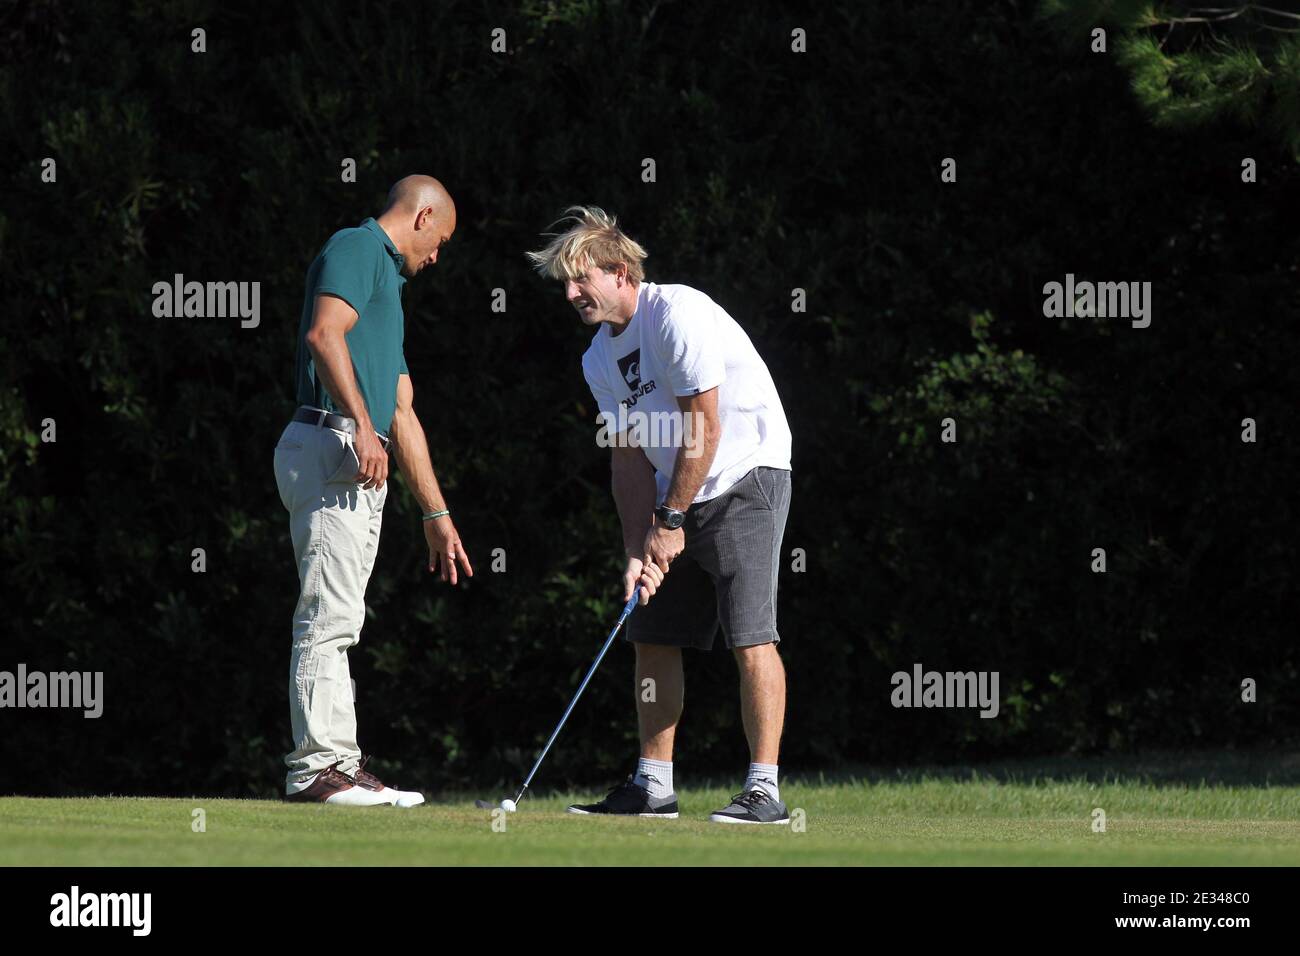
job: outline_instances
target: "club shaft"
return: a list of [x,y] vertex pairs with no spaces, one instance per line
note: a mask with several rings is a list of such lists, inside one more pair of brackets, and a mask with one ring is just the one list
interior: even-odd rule
[[634,592],[632,597],[625,606],[620,617],[609,634],[603,646],[587,672],[551,736],[542,750],[515,798],[516,804],[521,799],[564,725],[625,621],[637,604],[640,588],[638,587]]

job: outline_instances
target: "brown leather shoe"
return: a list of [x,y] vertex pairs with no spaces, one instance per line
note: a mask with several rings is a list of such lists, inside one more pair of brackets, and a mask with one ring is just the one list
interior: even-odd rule
[[363,755],[352,778],[356,785],[375,792],[385,790],[385,785],[372,773],[364,769],[371,758],[367,755]]
[[388,787],[373,774],[364,768],[371,758],[363,755],[353,778],[357,786],[381,796],[398,807],[409,808],[424,803],[424,796],[417,792],[403,791]]
[[326,802],[334,795],[351,790],[354,786],[354,780],[338,769],[339,761],[319,773],[308,787],[295,793],[285,795],[284,800],[288,802]]

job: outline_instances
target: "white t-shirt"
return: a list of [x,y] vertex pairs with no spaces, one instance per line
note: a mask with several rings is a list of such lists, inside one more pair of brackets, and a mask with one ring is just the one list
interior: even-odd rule
[[[710,470],[694,501],[706,501],[727,491],[755,466],[791,469],[791,434],[770,372],[740,325],[704,293],[684,285],[661,285],[644,281],[639,286],[636,312],[622,332],[614,337],[607,322],[600,325],[583,357],[583,371],[610,437],[626,431],[643,450],[655,468],[659,505],[667,492],[678,452],[693,446],[675,398],[697,394],[717,386],[721,434]],[[694,448],[702,448],[702,435],[696,433]]]

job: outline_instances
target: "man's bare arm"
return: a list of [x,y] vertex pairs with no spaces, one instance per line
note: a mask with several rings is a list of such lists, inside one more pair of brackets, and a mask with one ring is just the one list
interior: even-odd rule
[[389,433],[396,462],[424,513],[437,512],[447,508],[433,468],[426,435],[413,407],[413,384],[408,373],[398,376],[396,407]]
[[624,574],[624,600],[629,599],[638,581],[646,590],[641,603],[646,603],[662,581],[662,572],[647,561],[644,545],[655,505],[656,486],[654,469],[642,449],[625,445],[626,435],[620,435],[614,445],[611,466],[612,489],[620,519],[627,562]]
[[[395,459],[422,510],[425,514],[448,510],[433,467],[425,433],[413,407],[413,385],[409,374],[400,374],[398,380],[395,411],[390,428],[389,436]],[[467,552],[460,539],[450,515],[423,521],[429,552],[429,572],[436,572],[441,564],[441,579],[454,585],[458,582],[457,560],[466,576],[472,577],[473,573]]]
[[621,523],[625,552],[628,557],[642,558],[645,535],[650,526],[655,505],[656,487],[654,468],[640,448],[623,446],[615,444],[611,465],[612,488]]
[[[703,393],[676,398],[684,423],[683,434],[684,442],[675,459],[674,470],[664,502],[665,506],[682,512],[689,509],[705,480],[715,457],[721,434],[721,427],[717,401],[718,393],[716,387]],[[643,549],[649,562],[666,572],[672,562],[685,548],[685,533],[682,527],[671,531],[656,521],[646,534]]]
[[366,488],[382,488],[388,474],[387,455],[379,442],[356,380],[345,337],[358,320],[358,314],[344,299],[323,293],[315,298],[312,326],[305,335],[305,342],[314,360],[316,372],[337,407],[356,423],[357,431],[354,437],[354,446],[361,465],[355,480],[363,481]]
[[674,466],[674,470],[664,502],[666,507],[681,511],[688,509],[705,481],[714,460],[721,435],[721,426],[718,408],[718,387],[696,395],[676,397],[683,419],[683,434],[691,445],[679,449]]

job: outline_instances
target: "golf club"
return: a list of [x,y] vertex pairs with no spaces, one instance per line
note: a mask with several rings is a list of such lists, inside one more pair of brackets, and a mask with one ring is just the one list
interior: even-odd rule
[[603,646],[591,665],[573,697],[546,744],[543,748],[514,799],[503,799],[498,805],[482,799],[474,801],[477,808],[484,809],[494,809],[498,806],[508,812],[514,812],[536,773],[596,670],[613,642],[617,634],[638,603],[640,595],[641,587],[637,586],[624,607],[618,620],[606,639]]

